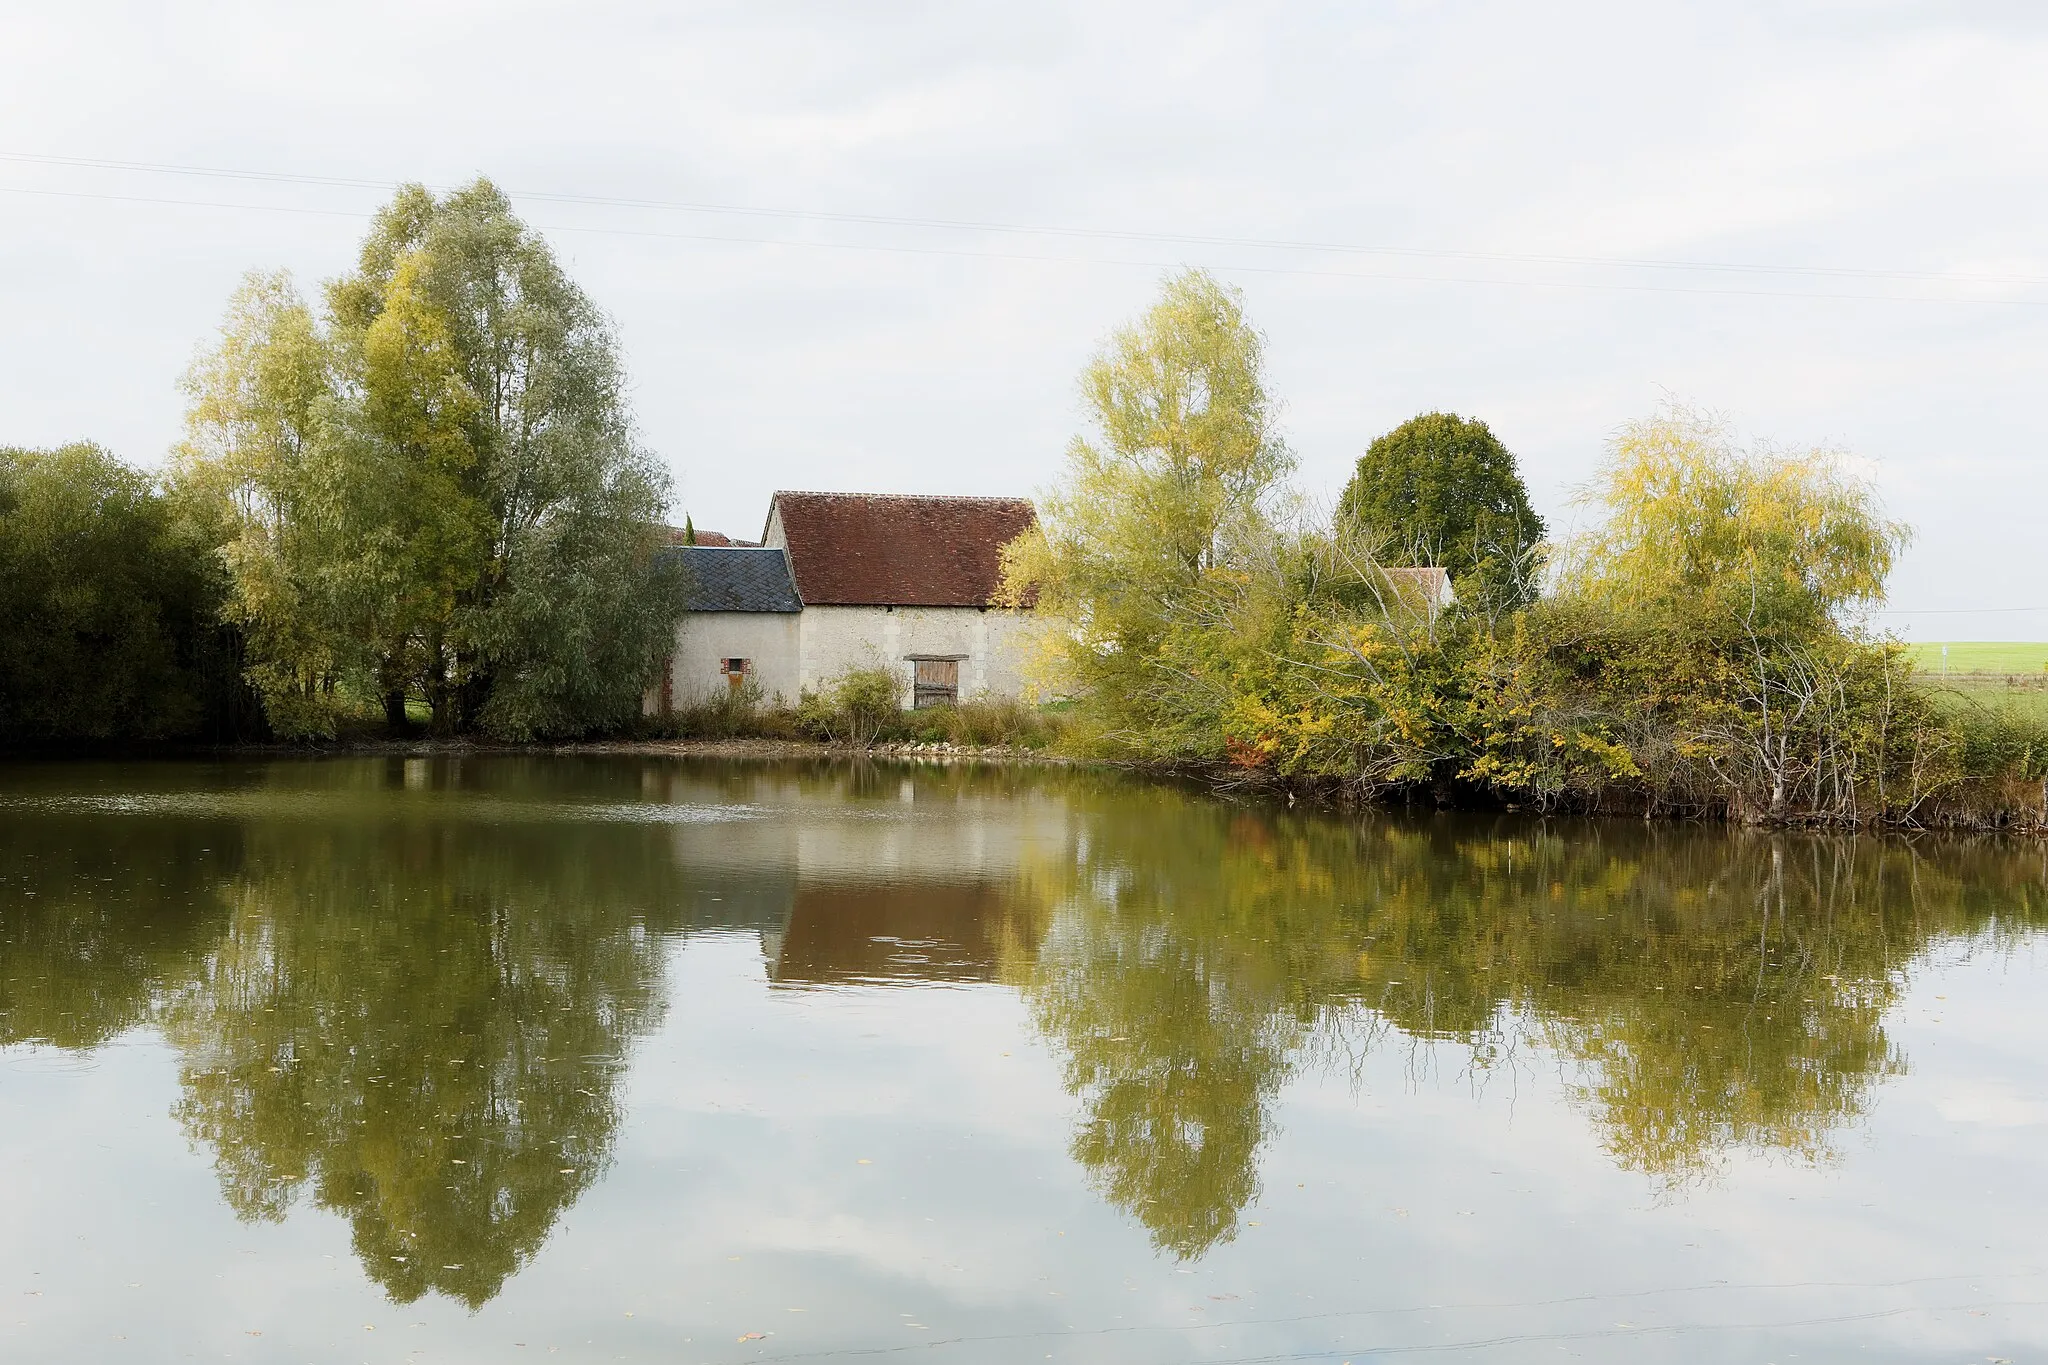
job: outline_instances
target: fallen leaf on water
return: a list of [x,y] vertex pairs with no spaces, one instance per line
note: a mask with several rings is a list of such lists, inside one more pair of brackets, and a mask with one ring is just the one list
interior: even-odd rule
[[741,1336],[736,1339],[740,1342],[765,1339],[767,1333],[755,1332],[751,1332]]
[[857,1164],[866,1165],[872,1164],[872,1160],[865,1158],[857,1159]]

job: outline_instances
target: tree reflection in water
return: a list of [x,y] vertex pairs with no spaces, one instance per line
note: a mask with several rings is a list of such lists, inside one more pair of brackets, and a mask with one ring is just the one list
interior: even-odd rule
[[145,822],[109,840],[105,814],[63,807],[53,810],[9,810],[0,820],[0,1045],[28,1043],[87,1050],[149,1020],[162,993],[189,979],[217,937],[225,918],[214,890],[239,860],[240,829],[225,823],[180,824]]
[[661,946],[654,934],[675,875],[660,827],[561,821],[517,831],[466,820],[372,820],[252,839],[244,869],[228,889],[232,916],[204,971],[166,1010],[165,1030],[185,1056],[180,1118],[191,1135],[215,1148],[225,1197],[245,1217],[278,1217],[300,1190],[350,1221],[355,1254],[398,1302],[435,1290],[479,1307],[539,1248],[559,1214],[602,1173],[620,1117],[616,1088],[630,1040],[653,1024],[660,1008]]
[[[1099,1189],[1174,1258],[1193,1259],[1232,1237],[1252,1200],[1282,1087],[1297,1068],[1357,1064],[1374,1046],[1449,1047],[1480,1072],[1537,1049],[1557,1058],[1615,1160],[1676,1190],[1743,1148],[1825,1162],[1905,1058],[1884,1027],[1913,963],[1937,943],[2010,944],[2048,919],[2040,850],[1988,841],[1904,843],[1607,822],[1311,816],[1090,775],[674,766],[558,760],[265,766],[198,777],[196,814],[115,817],[76,803],[10,809],[0,832],[0,1040],[86,1048],[153,1021],[180,1052],[184,1129],[213,1153],[226,1199],[246,1218],[279,1218],[301,1197],[345,1216],[366,1271],[399,1302],[437,1290],[476,1307],[494,1296],[609,1161],[627,1052],[661,1010],[664,935],[715,909],[719,927],[759,929],[776,986],[997,979],[1020,990],[1082,1108],[1070,1149]],[[644,800],[778,811],[748,832],[604,816]]]
[[[461,764],[323,767],[309,792],[304,771],[284,768],[274,790],[242,790],[235,808],[272,816],[229,823],[174,819],[123,822],[126,900],[105,904],[88,892],[56,911],[30,899],[7,913],[7,938],[36,940],[45,962],[8,957],[47,997],[9,995],[7,1035],[88,1046],[148,1014],[182,1055],[179,1118],[190,1137],[212,1148],[226,1201],[245,1218],[280,1219],[301,1195],[349,1220],[354,1250],[367,1272],[400,1303],[434,1290],[479,1307],[539,1248],[558,1216],[602,1173],[620,1117],[617,1086],[631,1040],[656,1022],[661,1002],[661,931],[682,897],[666,826],[525,816],[508,829],[504,804],[434,800],[433,787],[463,778]],[[106,827],[42,822],[36,840],[5,839],[8,860],[38,865],[51,883],[92,887],[108,874]],[[534,784],[551,799],[634,798],[632,781],[564,791],[559,770]],[[518,771],[499,763],[491,781],[494,800],[522,796]]]
[[1413,1041],[1459,1043],[1480,1070],[1534,1043],[1563,1058],[1614,1159],[1673,1188],[1711,1174],[1727,1152],[1747,1147],[1823,1162],[1867,1109],[1874,1084],[1906,1066],[1882,1025],[1912,962],[1938,940],[2011,937],[2048,921],[2048,895],[2037,851],[1988,841],[1927,844],[1607,822],[1340,819],[1228,808],[1173,791],[1074,783],[1071,848],[1033,863],[1019,879],[1018,924],[1004,968],[1065,1060],[1067,1084],[1084,1106],[1072,1149],[1104,1194],[1143,1223],[1160,1249],[1189,1259],[1234,1236],[1242,1209],[1258,1193],[1258,1158],[1281,1084],[1305,1056],[1356,1060],[1391,1028]]

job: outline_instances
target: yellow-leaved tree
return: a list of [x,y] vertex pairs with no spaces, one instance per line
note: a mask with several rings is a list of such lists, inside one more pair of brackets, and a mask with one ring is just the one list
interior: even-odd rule
[[1853,613],[1883,600],[1886,579],[1910,533],[1885,515],[1870,484],[1854,476],[1838,451],[1742,448],[1720,421],[1675,405],[1621,429],[1585,499],[1604,515],[1601,525],[1568,548],[1556,603],[1541,632],[1556,658],[1568,660],[1624,732],[1655,803],[1719,806],[1750,818],[1904,819],[1953,775],[1946,742],[1898,647],[1864,635]]
[[1267,534],[1281,482],[1294,466],[1293,455],[1277,432],[1264,374],[1263,339],[1245,318],[1241,294],[1202,270],[1188,270],[1167,280],[1159,299],[1135,325],[1118,331],[1082,373],[1081,389],[1095,432],[1072,440],[1062,481],[1041,498],[1039,524],[1005,551],[1005,596],[1013,606],[1031,602],[1070,628],[1048,634],[1043,686],[1077,699],[1099,735],[1118,747],[1169,755],[1208,753],[1222,743],[1215,717],[1221,698],[1180,655],[1202,623],[1206,585],[1233,572],[1245,547]]
[[1619,606],[1677,614],[1708,630],[1753,632],[1786,642],[1833,630],[1843,612],[1882,601],[1889,572],[1910,535],[1907,527],[1884,516],[1871,485],[1853,475],[1839,451],[1743,449],[1722,422],[1694,409],[1674,406],[1621,427],[1583,500],[1605,515],[1602,525],[1572,546],[1563,586]]
[[350,501],[332,466],[318,453],[334,419],[334,366],[327,339],[285,272],[252,272],[233,294],[215,346],[197,359],[182,382],[189,401],[186,439],[173,454],[178,493],[197,518],[210,523],[229,573],[230,593],[222,614],[244,633],[248,678],[261,696],[272,728],[285,735],[330,733],[336,681],[355,655],[330,570],[348,534],[338,514]]

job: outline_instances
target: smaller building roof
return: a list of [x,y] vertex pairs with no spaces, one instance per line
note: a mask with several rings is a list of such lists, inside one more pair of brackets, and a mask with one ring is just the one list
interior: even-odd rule
[[1456,599],[1448,571],[1440,567],[1382,567],[1381,571],[1387,579],[1394,598],[1412,608],[1422,608],[1432,615],[1454,603]]
[[801,609],[785,553],[779,549],[700,546],[677,546],[665,552],[679,558],[688,575],[686,610],[695,612],[795,613]]

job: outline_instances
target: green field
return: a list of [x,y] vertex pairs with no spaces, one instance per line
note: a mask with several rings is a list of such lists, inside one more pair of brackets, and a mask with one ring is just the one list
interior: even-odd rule
[[1947,642],[1947,670],[1943,675],[1942,642],[1911,644],[1908,652],[1925,683],[1956,705],[1975,705],[1997,711],[2007,711],[2048,724],[2048,643],[1980,642]]
[[2041,675],[2048,666],[2048,643],[1980,642],[1933,642],[1908,645],[1909,653],[1918,668],[1929,674],[1939,675],[1943,670],[1942,649],[1948,649],[1946,668],[1949,674]]

